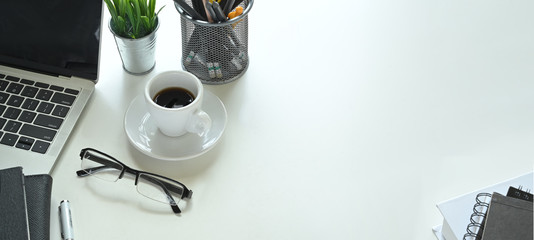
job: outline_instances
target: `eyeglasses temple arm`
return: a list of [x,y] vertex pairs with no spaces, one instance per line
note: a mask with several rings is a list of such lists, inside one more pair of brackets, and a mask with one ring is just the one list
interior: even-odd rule
[[112,168],[113,167],[103,166],[98,166],[100,167],[89,168],[76,171],[78,177],[84,177],[94,173],[97,173],[106,169]]
[[[168,199],[170,203],[172,209],[174,213],[181,213],[181,211],[169,191],[169,188],[173,189],[176,189],[177,188],[172,185],[167,183],[162,183],[162,188],[167,196]],[[186,186],[181,186],[183,187],[183,191],[181,199],[188,198],[186,199],[190,199],[192,195],[193,192],[185,187]],[[178,191],[174,190],[174,192],[176,192]]]

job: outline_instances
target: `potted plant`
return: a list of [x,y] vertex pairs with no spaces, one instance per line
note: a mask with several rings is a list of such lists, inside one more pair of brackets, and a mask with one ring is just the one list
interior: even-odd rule
[[152,70],[155,65],[155,50],[156,32],[159,26],[158,15],[162,8],[155,12],[156,0],[104,0],[110,13],[111,17],[109,24],[109,30],[113,33],[118,50],[121,57],[124,69],[133,74],[143,74]]

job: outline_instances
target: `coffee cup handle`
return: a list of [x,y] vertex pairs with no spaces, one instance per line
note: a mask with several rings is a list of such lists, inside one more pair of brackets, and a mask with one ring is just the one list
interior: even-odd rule
[[202,137],[207,134],[207,132],[211,129],[212,121],[208,114],[206,112],[199,110],[197,110],[191,117],[187,125],[187,131],[193,133],[194,133]]

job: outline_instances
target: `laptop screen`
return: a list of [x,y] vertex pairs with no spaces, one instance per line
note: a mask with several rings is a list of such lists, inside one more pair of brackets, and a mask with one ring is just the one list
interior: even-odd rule
[[98,64],[101,30],[102,0],[85,0],[81,1],[65,0],[0,0],[0,7],[2,11],[0,18],[0,64],[58,76],[74,76],[93,80],[97,80],[98,70]]

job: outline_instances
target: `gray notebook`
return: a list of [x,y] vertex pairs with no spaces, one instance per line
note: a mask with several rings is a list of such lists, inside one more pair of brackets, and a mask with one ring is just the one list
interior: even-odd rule
[[27,208],[25,196],[24,177],[21,167],[14,167],[16,168],[11,168],[0,170],[0,240],[29,240],[30,238],[29,227],[27,213]]
[[31,240],[50,240],[50,224],[51,202],[51,194],[53,178],[47,174],[41,174],[39,175],[31,175],[25,177],[25,185],[26,201],[29,227]]
[[507,239],[520,240],[533,240],[533,203],[525,200],[504,196],[498,193],[493,193],[485,221],[484,229],[483,231],[482,240],[503,240]]

